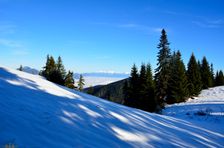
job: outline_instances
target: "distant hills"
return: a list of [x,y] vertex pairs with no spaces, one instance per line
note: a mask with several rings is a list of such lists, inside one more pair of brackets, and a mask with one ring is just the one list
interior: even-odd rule
[[129,79],[127,78],[116,82],[115,82],[105,85],[100,85],[93,87],[91,87],[84,89],[84,92],[89,93],[93,95],[107,100],[121,104],[124,102],[124,96],[123,89],[125,81]]

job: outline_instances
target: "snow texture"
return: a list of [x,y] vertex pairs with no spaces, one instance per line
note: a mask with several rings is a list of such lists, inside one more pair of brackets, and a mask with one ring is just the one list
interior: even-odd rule
[[[149,113],[110,102],[57,85],[46,80],[40,76],[26,73],[6,68],[0,68],[0,147],[9,144],[13,144],[19,147],[29,147],[33,148],[46,147],[58,147],[62,148],[77,147],[159,147],[223,147],[224,143],[224,137],[223,114],[219,115],[219,121],[198,120],[197,115],[192,115],[194,118],[183,117],[182,119],[174,115],[170,116]],[[192,105],[211,106],[212,110],[216,111],[219,107],[223,107],[223,87],[213,89],[218,97],[221,92],[220,98],[214,97],[215,103],[212,99],[213,93],[209,91],[202,92],[201,97],[184,104],[171,106],[167,109],[176,108],[171,112],[176,112],[176,115],[182,110],[181,107],[187,108],[188,104]],[[203,100],[208,95],[211,101],[204,102]],[[212,117],[217,115],[208,115]]]

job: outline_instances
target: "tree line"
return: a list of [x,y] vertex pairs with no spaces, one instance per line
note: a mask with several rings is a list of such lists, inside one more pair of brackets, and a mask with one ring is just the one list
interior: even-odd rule
[[58,61],[55,61],[53,56],[51,56],[47,55],[47,58],[45,66],[44,66],[42,71],[40,71],[40,75],[44,76],[46,79],[52,82],[60,85],[65,86],[72,89],[79,89],[77,90],[81,91],[83,90],[83,86],[85,85],[83,76],[81,74],[79,80],[77,85],[79,85],[76,88],[75,83],[73,72],[69,70],[68,72],[66,71],[62,61],[62,58],[59,56],[57,60]]
[[218,71],[214,75],[213,65],[208,62],[205,56],[203,57],[202,61],[197,61],[193,53],[192,54],[187,65],[187,70],[182,59],[181,53],[179,50],[172,53],[170,48],[166,32],[163,28],[160,38],[160,41],[157,47],[159,51],[157,57],[157,66],[154,77],[153,77],[151,68],[150,64],[142,64],[139,72],[135,64],[134,64],[131,70],[130,78],[126,82],[124,86],[124,104],[128,106],[138,108],[147,111],[152,112],[159,111],[164,107],[166,103],[169,104],[177,103],[186,101],[188,97],[193,97],[198,95],[202,89],[206,89],[210,87],[224,85],[224,78],[222,70]]

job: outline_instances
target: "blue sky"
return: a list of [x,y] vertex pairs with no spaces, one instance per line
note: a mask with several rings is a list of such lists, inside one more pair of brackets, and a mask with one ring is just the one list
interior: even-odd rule
[[0,64],[6,66],[16,68],[21,64],[40,69],[44,66],[47,53],[56,57],[61,56],[63,60],[65,67],[76,72],[89,72],[104,71],[129,72],[133,63],[139,65],[143,62],[150,62],[154,68],[156,67],[157,45],[159,40],[161,28],[165,28],[167,32],[171,50],[181,50],[185,64],[187,63],[192,52],[194,52],[197,58],[200,59],[205,55],[209,61],[214,63],[214,69],[224,69],[223,63],[224,47],[223,45],[224,41],[223,33],[224,34],[224,0],[116,0],[46,0],[42,1],[38,0],[0,0]]

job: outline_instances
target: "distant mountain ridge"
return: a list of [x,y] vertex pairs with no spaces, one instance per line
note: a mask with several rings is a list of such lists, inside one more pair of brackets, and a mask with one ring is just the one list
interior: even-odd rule
[[36,75],[39,75],[39,70],[32,68],[28,66],[24,66],[23,68],[22,66],[22,71],[28,73]]

